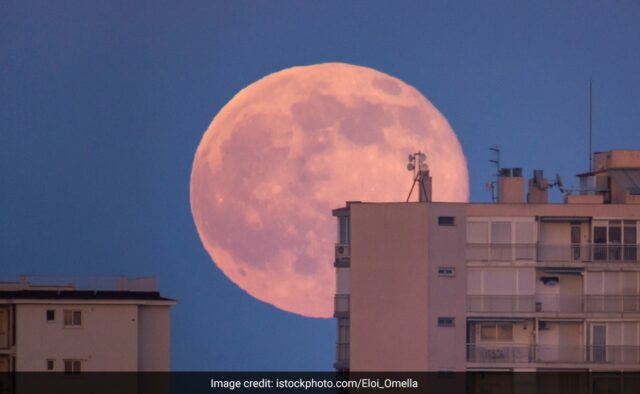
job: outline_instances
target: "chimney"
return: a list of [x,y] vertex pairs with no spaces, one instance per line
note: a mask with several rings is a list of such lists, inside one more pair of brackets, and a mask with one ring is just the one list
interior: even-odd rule
[[527,202],[535,204],[544,204],[548,203],[548,192],[549,186],[548,181],[544,178],[543,174],[543,170],[537,169],[533,171],[533,176],[528,182],[528,187]]
[[499,173],[498,194],[498,203],[524,203],[525,200],[524,195],[524,179],[522,175],[522,168],[501,168]]

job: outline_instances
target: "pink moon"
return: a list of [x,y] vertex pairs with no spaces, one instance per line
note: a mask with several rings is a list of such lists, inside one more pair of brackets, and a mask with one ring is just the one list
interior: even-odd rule
[[423,150],[433,178],[433,201],[465,202],[468,197],[468,176],[466,162],[459,141],[444,116],[417,90],[396,78],[369,68],[339,62],[289,68],[269,75],[243,89],[219,111],[204,134],[195,154],[190,183],[191,209],[199,236],[210,257],[228,278],[253,297],[285,311],[309,317],[332,318],[335,274],[333,265],[337,223],[330,211],[350,200],[374,202],[405,201],[413,180],[406,168],[408,154]]

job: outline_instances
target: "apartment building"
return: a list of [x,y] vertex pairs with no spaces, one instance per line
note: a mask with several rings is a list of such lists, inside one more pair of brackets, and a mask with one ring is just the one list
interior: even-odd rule
[[122,276],[110,278],[81,278],[72,280],[22,276],[18,281],[0,282],[0,375],[6,376],[5,372],[64,372],[68,374],[102,371],[169,371],[169,308],[177,302],[171,299],[162,297],[158,291],[155,278],[131,278]]
[[335,369],[342,371],[463,371],[485,370],[529,371],[563,370],[606,371],[640,371],[640,151],[617,150],[594,154],[594,171],[578,175],[581,188],[565,192],[564,204],[548,203],[548,189],[559,184],[545,179],[541,171],[535,171],[526,191],[521,169],[501,169],[498,181],[497,203],[456,203],[430,202],[430,180],[427,169],[423,171],[423,201],[414,203],[380,203],[348,202],[346,206],[332,211],[338,222],[338,241],[335,248],[337,344]]

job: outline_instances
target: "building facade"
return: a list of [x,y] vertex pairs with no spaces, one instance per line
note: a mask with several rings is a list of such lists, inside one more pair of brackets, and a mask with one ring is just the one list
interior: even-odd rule
[[76,374],[83,372],[112,371],[128,372],[141,371],[169,371],[169,332],[170,328],[169,309],[176,301],[160,296],[156,288],[155,278],[100,278],[89,283],[70,283],[52,285],[37,278],[21,277],[18,282],[0,282],[0,372],[39,372],[46,371]]
[[594,154],[594,171],[579,175],[581,190],[567,193],[563,204],[547,203],[547,194],[551,183],[537,170],[528,184],[527,194],[521,169],[503,169],[499,174],[497,203],[371,203],[349,202],[347,206],[333,211],[338,220],[338,239],[335,263],[337,282],[335,313],[337,324],[336,369],[356,371],[462,371],[485,370],[535,371],[548,370],[640,371],[640,157],[640,151],[612,151]]

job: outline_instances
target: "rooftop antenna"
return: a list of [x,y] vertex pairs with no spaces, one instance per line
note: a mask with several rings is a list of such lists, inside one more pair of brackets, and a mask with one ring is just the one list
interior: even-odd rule
[[408,158],[407,171],[413,171],[413,183],[406,200],[408,203],[416,184],[418,184],[420,189],[419,194],[421,203],[423,202],[422,198],[425,198],[424,202],[428,202],[429,196],[426,189],[425,182],[428,175],[428,166],[426,162],[426,154],[420,151],[409,155]]
[[492,195],[492,201],[495,202],[498,194],[499,179],[500,167],[501,169],[500,160],[500,150],[499,146],[494,146],[488,149],[494,153],[494,158],[489,160],[490,162],[495,164],[496,168],[495,176],[495,180],[486,186],[490,187]]
[[589,83],[589,171],[592,172],[594,171],[593,161],[592,140],[592,81],[590,78]]

